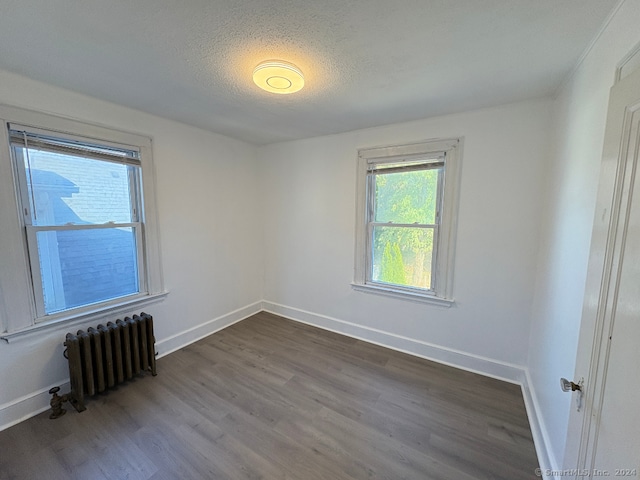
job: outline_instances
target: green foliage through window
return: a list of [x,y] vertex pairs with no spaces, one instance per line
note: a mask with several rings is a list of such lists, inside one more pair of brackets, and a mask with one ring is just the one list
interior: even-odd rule
[[388,241],[385,246],[380,266],[380,280],[384,282],[402,285],[406,284],[405,266],[402,258],[402,254],[398,243],[394,243],[393,247]]
[[424,169],[390,173],[384,173],[384,168],[373,175],[374,203],[372,238],[372,280],[381,282],[422,289],[430,289],[432,285],[432,266],[439,194],[439,177],[442,173],[442,168]]

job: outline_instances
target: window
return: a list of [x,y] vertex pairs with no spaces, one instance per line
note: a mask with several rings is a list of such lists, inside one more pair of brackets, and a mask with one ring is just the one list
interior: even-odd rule
[[[7,158],[2,157],[3,169],[12,173],[15,188],[14,205],[18,212],[17,229],[22,233],[12,238],[0,236],[0,241],[13,243],[12,247],[16,251],[15,239],[20,238],[28,284],[28,303],[32,314],[30,320],[16,323],[8,325],[9,332],[52,322],[75,318],[143,300],[162,292],[161,278],[153,199],[153,181],[149,139],[63,119],[7,108],[9,115],[15,110],[16,116],[36,120],[38,127],[5,119]],[[2,215],[7,219],[7,209],[4,205]]]
[[10,125],[9,133],[13,158],[16,167],[24,222],[38,317],[134,294],[144,291],[144,276],[139,275],[138,259],[142,257],[140,212],[141,171],[138,151],[79,142],[37,133],[18,125]]
[[356,255],[356,277],[353,285],[357,289],[382,293],[447,305],[452,302],[452,277],[454,228],[457,199],[459,139],[431,141],[417,144],[359,150],[358,203],[358,224]]

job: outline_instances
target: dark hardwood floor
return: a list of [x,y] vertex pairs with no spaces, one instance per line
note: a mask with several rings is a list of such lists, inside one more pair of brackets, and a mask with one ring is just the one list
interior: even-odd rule
[[434,479],[451,480],[496,479],[533,479],[537,461],[520,387],[435,363],[264,313],[260,313],[158,361],[158,377],[143,376],[104,395],[89,398],[87,411],[80,414],[67,405],[67,414],[56,420],[48,420],[48,411],[0,433],[0,479],[298,479],[302,480],[405,479]]

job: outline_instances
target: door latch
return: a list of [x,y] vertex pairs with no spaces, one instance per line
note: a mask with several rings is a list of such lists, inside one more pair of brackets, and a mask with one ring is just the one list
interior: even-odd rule
[[573,392],[577,391],[578,393],[576,400],[577,407],[577,411],[580,411],[582,404],[583,391],[584,383],[584,378],[581,378],[579,382],[570,381],[565,378],[561,378],[560,381],[561,389],[565,392]]
[[574,391],[582,391],[583,380],[577,383],[568,380],[564,378],[561,378],[560,381],[562,390],[565,392]]

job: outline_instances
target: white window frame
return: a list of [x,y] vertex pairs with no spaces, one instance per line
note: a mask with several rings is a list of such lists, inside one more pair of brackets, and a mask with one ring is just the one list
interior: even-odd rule
[[[454,303],[453,290],[453,270],[459,191],[462,138],[429,140],[413,144],[397,145],[362,149],[358,150],[357,178],[356,237],[354,279],[352,286],[355,290],[444,306],[450,306]],[[434,243],[433,284],[430,290],[392,285],[372,280],[372,258],[371,241],[374,203],[371,185],[373,175],[368,174],[377,165],[388,163],[414,162],[424,158],[426,163],[437,161],[444,163],[444,175],[440,179],[441,193],[434,232]]]
[[[161,262],[155,194],[155,174],[153,164],[151,139],[147,137],[46,114],[0,105],[0,121],[3,130],[0,134],[0,235],[0,298],[4,307],[0,307],[0,330],[4,331],[0,338],[8,341],[44,328],[77,320],[89,320],[109,313],[128,310],[161,298],[165,296]],[[21,195],[20,169],[13,161],[8,128],[16,125],[34,132],[89,144],[104,145],[138,151],[141,171],[141,188],[138,203],[142,208],[136,223],[137,241],[141,242],[138,251],[139,293],[46,315],[40,298],[42,287],[39,281],[39,272],[32,272],[30,265],[37,261],[37,255],[29,252],[27,235],[35,235],[36,228],[30,227],[24,217]],[[37,262],[33,270],[39,270]]]

